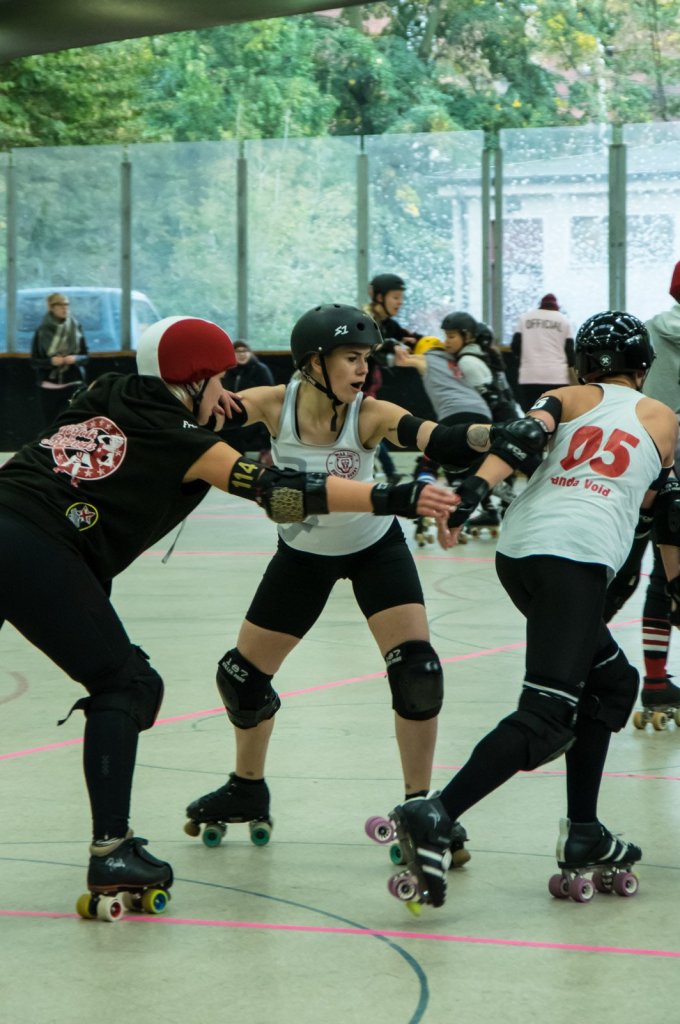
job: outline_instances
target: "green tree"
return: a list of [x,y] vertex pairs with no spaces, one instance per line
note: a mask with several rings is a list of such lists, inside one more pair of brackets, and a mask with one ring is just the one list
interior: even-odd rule
[[143,89],[151,56],[148,41],[139,40],[17,59],[0,66],[0,150],[14,147],[78,145],[136,141],[144,132]]

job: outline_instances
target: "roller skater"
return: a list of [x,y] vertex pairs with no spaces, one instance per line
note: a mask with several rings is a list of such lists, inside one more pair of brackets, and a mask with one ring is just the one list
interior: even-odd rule
[[124,838],[94,841],[90,848],[90,859],[87,879],[88,893],[80,897],[77,903],[77,910],[81,917],[113,921],[122,916],[125,909],[157,914],[164,911],[170,898],[169,890],[174,882],[171,865],[155,857],[146,850],[147,840],[134,836],[130,830]]
[[625,842],[613,835],[598,821],[583,823],[572,823],[567,817],[560,820],[560,829],[555,856],[562,873],[551,876],[548,887],[551,895],[560,899],[571,898],[577,902],[590,902],[595,892],[608,893],[614,892],[622,896],[632,896],[638,891],[638,878],[630,870],[642,857],[642,850],[634,844]]
[[259,846],[269,843],[273,824],[269,814],[270,796],[268,787],[264,779],[256,781],[240,778],[232,772],[226,784],[217,790],[195,800],[186,809],[188,820],[184,827],[187,834],[196,837],[200,831],[200,826],[204,825],[202,839],[205,845],[210,847],[219,845],[226,834],[228,823],[248,823],[251,841]]
[[[565,387],[543,395],[525,417],[493,428],[490,454],[459,489],[460,504],[439,537],[443,547],[452,547],[464,522],[496,483],[531,460],[541,461],[524,490],[511,505],[502,524],[495,564],[501,583],[518,610],[528,619],[525,675],[517,708],[480,740],[468,760],[434,800],[424,799],[415,815],[406,803],[392,813],[400,825],[399,841],[406,846],[415,878],[432,862],[430,810],[439,822],[444,811],[452,822],[519,771],[529,771],[566,755],[567,819],[580,824],[566,830],[560,864],[580,870],[591,860],[600,871],[594,883],[629,895],[638,883],[627,869],[642,856],[638,848],[618,842],[598,823],[599,792],[611,735],[625,726],[636,699],[639,678],[603,622],[607,583],[625,561],[640,513],[656,503],[669,476],[678,435],[678,424],[670,408],[638,393],[654,354],[643,322],[627,313],[606,312],[592,317],[581,326],[576,345],[576,366],[582,385]],[[575,898],[589,898],[581,881],[574,883]],[[443,903],[445,887],[436,896]]]
[[[236,735],[235,779],[264,785],[266,754],[281,701],[272,682],[277,671],[320,616],[337,580],[348,579],[385,664],[406,797],[429,790],[438,718],[443,699],[443,669],[431,643],[422,592],[413,558],[399,525],[365,515],[328,516],[319,513],[289,527],[280,526],[278,545],[247,611],[234,647],[225,653],[217,668],[217,686]],[[416,447],[435,461],[467,464],[487,448],[489,433],[488,425],[443,426],[411,416],[398,406],[365,395],[362,390],[368,370],[368,356],[381,337],[371,317],[352,306],[333,304],[314,307],[299,319],[291,332],[291,352],[296,372],[287,387],[253,388],[241,395],[244,422],[264,421],[271,435],[274,465],[312,470],[331,467],[332,474],[360,481],[372,481],[375,449],[383,437],[401,448]],[[420,480],[396,485],[398,494],[420,490],[434,499],[443,492]],[[441,510],[418,506],[417,515],[442,518]],[[216,812],[201,810],[199,819]],[[195,801],[187,811],[193,820]]]
[[[13,583],[0,588],[0,625],[6,620],[84,690],[75,707],[85,714],[83,765],[92,815],[93,858],[101,846],[111,851],[111,865],[126,861],[128,851],[146,864],[157,863],[128,835],[130,802],[139,735],[153,726],[161,705],[165,683],[142,649],[132,643],[109,598],[112,579],[193,512],[212,486],[259,504],[275,522],[299,523],[306,516],[338,511],[365,516],[370,524],[381,514],[387,530],[394,521],[396,495],[409,516],[438,514],[453,506],[452,495],[414,483],[402,488],[330,477],[325,466],[310,477],[296,469],[285,472],[245,459],[219,437],[225,418],[235,417],[241,406],[221,387],[222,374],[236,363],[231,339],[218,325],[199,318],[174,316],[149,326],[139,339],[136,351],[138,374],[105,374],[72,400],[51,425],[0,468],[0,577]],[[99,878],[109,859],[92,864],[93,879]]]

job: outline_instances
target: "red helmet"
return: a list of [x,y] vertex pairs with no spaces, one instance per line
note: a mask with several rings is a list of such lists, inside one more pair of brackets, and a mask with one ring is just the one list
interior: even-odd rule
[[138,341],[136,354],[138,374],[158,377],[170,384],[190,384],[208,379],[236,365],[234,347],[227,333],[216,324],[203,319],[185,316],[173,316],[164,318],[145,329]]

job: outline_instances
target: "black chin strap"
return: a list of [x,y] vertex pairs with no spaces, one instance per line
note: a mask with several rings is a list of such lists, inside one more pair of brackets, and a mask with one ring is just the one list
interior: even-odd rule
[[324,380],[323,385],[313,378],[309,372],[304,369],[300,371],[303,378],[309,383],[326,395],[332,401],[332,413],[330,425],[331,432],[335,432],[337,429],[338,409],[344,404],[337,397],[332,390],[324,356],[319,353],[319,359]]
[[209,377],[201,381],[187,384],[186,387],[188,393],[192,400],[192,414],[197,418],[205,391],[209,382]]

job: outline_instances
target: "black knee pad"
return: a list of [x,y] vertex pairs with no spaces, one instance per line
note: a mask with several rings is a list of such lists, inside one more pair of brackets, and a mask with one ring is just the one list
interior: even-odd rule
[[592,668],[586,680],[584,691],[579,703],[578,714],[600,721],[613,732],[619,731],[626,723],[635,703],[639,686],[639,673],[629,662],[618,646],[602,658]]
[[576,706],[567,700],[533,688],[524,687],[520,698],[517,710],[502,720],[501,724],[512,726],[524,733],[527,743],[527,760],[522,770],[532,770],[555,759],[568,750],[575,741],[574,727],[576,718]]
[[235,647],[226,653],[218,664],[216,682],[230,720],[234,725],[242,729],[254,728],[262,721],[272,718],[281,706],[280,698],[271,685],[272,676],[262,672],[246,659]]
[[160,710],[164,689],[162,678],[149,663],[148,655],[139,647],[133,646],[129,657],[125,664],[117,671],[84,684],[90,693],[89,697],[78,703],[88,717],[95,713],[114,710],[123,712],[133,719],[140,731],[151,729]]
[[443,672],[438,656],[428,641],[407,641],[388,652],[385,657],[388,680],[392,695],[392,707],[400,717],[410,720],[426,720],[436,717],[440,712],[443,701]]

